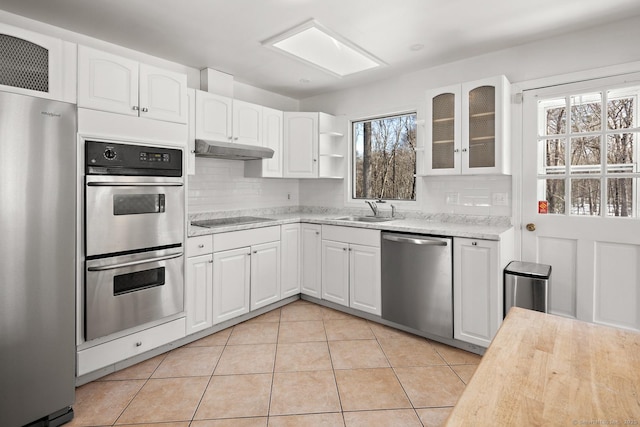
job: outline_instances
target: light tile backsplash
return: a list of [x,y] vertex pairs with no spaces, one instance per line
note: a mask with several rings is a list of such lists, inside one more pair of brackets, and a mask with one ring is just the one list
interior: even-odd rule
[[[355,208],[345,204],[345,195],[344,180],[312,179],[248,178],[244,176],[244,162],[239,161],[203,158],[196,158],[196,175],[189,176],[189,214],[258,209],[297,207],[318,207],[338,209]],[[438,214],[491,217],[512,217],[511,176],[445,176],[447,177],[421,177],[421,202],[416,213],[431,216]],[[400,207],[398,213],[407,212],[408,208]]]
[[214,212],[252,208],[267,208],[299,205],[299,189],[298,180],[294,179],[264,178],[248,178],[244,176],[244,161],[203,158],[196,158],[196,174],[188,176],[188,203],[189,213]]

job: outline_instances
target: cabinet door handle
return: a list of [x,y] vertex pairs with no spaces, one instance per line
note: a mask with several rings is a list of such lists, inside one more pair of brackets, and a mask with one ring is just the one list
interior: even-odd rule
[[256,254],[257,254],[257,250],[254,250],[253,253]]
[[463,152],[467,152],[468,151],[467,148],[463,148],[462,151]]
[[200,244],[199,243],[198,248],[204,248],[205,245],[204,244]]
[[134,111],[138,111],[139,109],[139,107],[134,105],[132,108]]
[[316,231],[315,234],[318,235],[321,233],[318,231]]
[[213,259],[212,259],[207,262],[213,264]]
[[148,112],[148,108],[146,107],[144,107],[140,110],[143,112]]
[[473,246],[477,246],[477,241],[476,243],[475,241],[471,243]]
[[314,157],[313,162],[317,162],[317,158],[316,160]]

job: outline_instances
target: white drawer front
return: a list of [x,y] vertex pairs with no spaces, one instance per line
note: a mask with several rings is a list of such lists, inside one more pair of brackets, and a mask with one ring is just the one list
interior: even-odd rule
[[186,325],[184,317],[161,325],[83,350],[77,352],[77,375],[80,376],[153,349],[184,337]]
[[187,240],[187,257],[191,257],[209,254],[213,252],[213,235],[202,235],[204,236],[190,237]]
[[272,226],[270,227],[266,227],[223,233],[215,234],[213,244],[214,252],[217,252],[255,245],[275,241],[280,241],[280,226]]
[[362,228],[327,225],[322,225],[322,239],[368,246],[380,247],[380,230],[375,230]]

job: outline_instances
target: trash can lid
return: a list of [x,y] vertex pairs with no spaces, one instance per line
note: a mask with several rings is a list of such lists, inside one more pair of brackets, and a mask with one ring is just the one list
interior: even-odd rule
[[514,274],[528,276],[532,277],[549,278],[551,273],[551,267],[552,266],[548,265],[529,262],[511,261],[505,269],[505,272]]

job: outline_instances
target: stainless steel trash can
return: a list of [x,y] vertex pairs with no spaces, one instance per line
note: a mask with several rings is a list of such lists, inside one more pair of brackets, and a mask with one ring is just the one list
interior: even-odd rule
[[526,262],[511,261],[504,270],[504,316],[506,316],[510,308],[514,306],[525,308],[546,313],[548,310],[548,295],[551,271],[551,266],[549,265]]

